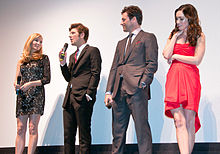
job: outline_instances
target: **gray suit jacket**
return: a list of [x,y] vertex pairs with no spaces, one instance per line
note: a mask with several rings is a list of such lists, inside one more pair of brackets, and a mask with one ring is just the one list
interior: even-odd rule
[[[142,29],[135,38],[132,43],[129,51],[127,51],[125,57],[124,54],[125,48],[128,37],[127,37],[122,40],[118,42],[115,53],[114,58],[110,72],[107,84],[106,92],[112,92],[113,99],[114,99],[117,93],[120,80],[120,76],[123,76],[123,87],[129,95],[133,95],[137,92],[138,88],[141,88],[141,82],[143,82],[147,85],[146,88],[150,88],[150,83],[151,85],[154,75],[154,74],[157,70],[158,66],[158,47],[156,38],[154,34],[145,32]],[[150,92],[148,89],[148,99],[150,99]]]

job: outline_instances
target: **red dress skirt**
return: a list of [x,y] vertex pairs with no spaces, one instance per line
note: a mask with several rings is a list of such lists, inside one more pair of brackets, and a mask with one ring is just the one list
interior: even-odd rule
[[[198,115],[199,102],[200,100],[201,88],[199,72],[198,68],[194,65],[183,63],[176,60],[174,60],[167,74],[166,82],[165,87],[165,115],[171,118],[173,118],[173,116],[170,110],[175,109],[180,107],[180,103],[184,109],[192,110],[196,112],[195,121],[195,132],[197,132],[201,126],[200,121]],[[194,56],[195,51],[195,47],[188,46],[190,45],[188,44],[175,44],[173,52],[173,54],[178,54],[188,56]]]

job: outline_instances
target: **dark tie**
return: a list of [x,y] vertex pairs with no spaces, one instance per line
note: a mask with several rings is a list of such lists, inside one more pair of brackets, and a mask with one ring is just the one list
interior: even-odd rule
[[77,61],[77,56],[79,49],[77,49],[75,53],[74,59],[75,57],[75,64]]
[[124,57],[129,50],[131,45],[132,36],[135,35],[131,33],[130,35],[129,33],[129,38],[126,49],[124,55]]

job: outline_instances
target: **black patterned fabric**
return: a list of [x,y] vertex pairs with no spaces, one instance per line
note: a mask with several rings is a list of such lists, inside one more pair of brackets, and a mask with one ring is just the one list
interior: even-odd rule
[[19,94],[17,96],[16,113],[16,117],[17,117],[21,115],[25,115],[38,114],[43,115],[45,102],[45,94],[44,85],[49,83],[50,81],[50,63],[49,59],[47,55],[43,55],[43,58],[38,60],[33,60],[27,63],[25,63],[21,64],[20,68],[21,76],[21,85],[31,81],[41,80],[42,85],[40,86],[32,87],[25,92],[19,90]]

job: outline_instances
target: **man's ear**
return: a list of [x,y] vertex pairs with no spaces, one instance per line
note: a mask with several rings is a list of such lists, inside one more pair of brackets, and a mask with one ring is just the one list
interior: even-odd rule
[[82,32],[80,35],[80,38],[84,39],[85,33]]
[[134,23],[138,21],[137,20],[135,16],[130,20]]

